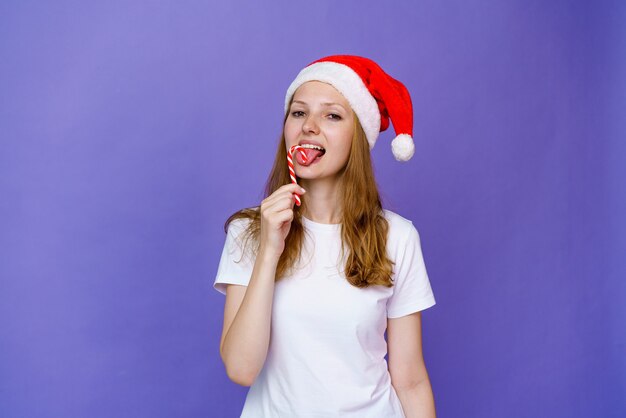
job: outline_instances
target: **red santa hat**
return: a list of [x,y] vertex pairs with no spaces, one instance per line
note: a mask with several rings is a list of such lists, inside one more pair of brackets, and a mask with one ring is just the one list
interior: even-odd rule
[[285,99],[285,115],[288,111],[291,98],[299,86],[306,82],[315,80],[330,84],[338,90],[347,100],[358,117],[366,135],[371,150],[374,146],[379,134],[388,128],[390,118],[392,120],[396,135],[391,144],[393,154],[397,161],[407,161],[414,155],[413,130],[413,114],[411,98],[407,89],[402,83],[385,73],[380,66],[370,59],[363,57],[351,55],[335,55],[322,58],[312,62],[302,69],[288,88]]

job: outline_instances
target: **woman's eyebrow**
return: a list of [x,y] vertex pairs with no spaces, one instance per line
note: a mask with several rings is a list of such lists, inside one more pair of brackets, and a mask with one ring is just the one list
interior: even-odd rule
[[[344,108],[341,104],[332,102],[323,102],[325,103],[320,103],[325,106],[329,106],[336,105],[341,107]],[[291,103],[300,103],[306,105],[307,105],[307,103],[302,101],[296,100],[295,100]]]

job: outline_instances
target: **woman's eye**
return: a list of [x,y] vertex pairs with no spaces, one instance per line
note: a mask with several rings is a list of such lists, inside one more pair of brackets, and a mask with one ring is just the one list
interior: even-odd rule
[[[294,117],[300,117],[300,116],[305,113],[302,111],[294,111],[290,114]],[[336,114],[329,114],[330,118],[334,120],[340,120],[342,119],[340,115]]]

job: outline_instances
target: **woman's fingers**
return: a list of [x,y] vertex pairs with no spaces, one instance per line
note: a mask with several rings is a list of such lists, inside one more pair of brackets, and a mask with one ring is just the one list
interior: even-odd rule
[[287,184],[279,188],[273,193],[265,199],[264,198],[263,203],[267,203],[268,205],[272,205],[275,201],[280,200],[285,198],[283,197],[289,196],[295,203],[295,199],[293,196],[294,193],[301,195],[306,192],[303,192],[301,187],[295,184]]
[[264,211],[269,214],[270,213],[275,213],[280,212],[286,210],[292,210],[295,204],[295,198],[293,194],[288,192],[284,192],[273,199],[273,200],[266,204]]
[[294,193],[302,194],[305,193],[298,185],[292,183],[282,186],[269,196],[262,201],[260,210],[261,214],[261,244],[277,254],[281,254],[284,249],[284,242],[294,216],[294,212],[293,207],[295,203]]

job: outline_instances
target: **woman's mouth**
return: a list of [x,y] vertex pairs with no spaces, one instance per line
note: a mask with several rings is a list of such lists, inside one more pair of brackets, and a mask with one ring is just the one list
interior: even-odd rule
[[298,163],[303,166],[308,166],[317,163],[325,154],[326,150],[322,147],[309,144],[304,144],[300,147],[304,150],[307,156],[306,162],[300,152],[296,153],[296,158]]

